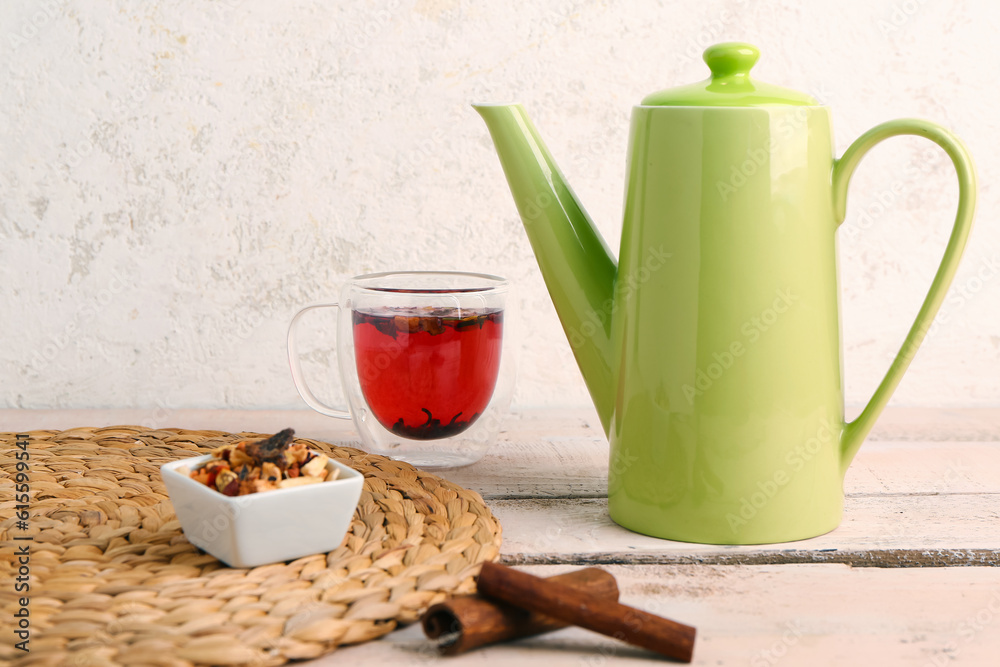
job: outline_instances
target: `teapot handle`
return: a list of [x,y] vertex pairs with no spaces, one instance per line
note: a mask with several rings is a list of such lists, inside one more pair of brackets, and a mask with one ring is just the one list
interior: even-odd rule
[[952,232],[939,267],[916,318],[895,358],[879,386],[860,415],[845,426],[841,443],[841,462],[842,472],[846,470],[897,386],[929,329],[942,303],[955,274],[972,226],[976,200],[976,176],[973,161],[961,141],[947,130],[933,123],[917,119],[898,119],[878,125],[859,137],[834,164],[832,174],[833,203],[836,223],[841,225],[846,215],[847,194],[850,178],[861,159],[869,150],[884,139],[899,135],[913,135],[925,137],[944,149],[954,165],[958,176],[959,196],[957,212]]

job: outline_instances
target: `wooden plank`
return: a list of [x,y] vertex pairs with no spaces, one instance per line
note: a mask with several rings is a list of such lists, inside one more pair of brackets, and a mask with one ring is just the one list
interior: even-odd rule
[[[890,407],[885,410],[876,423],[868,439],[872,441],[890,440],[899,441],[1000,441],[1000,408],[995,407],[981,408],[934,408],[912,407]],[[860,408],[854,408],[847,411],[850,419],[859,412]]]
[[[823,667],[829,665],[897,665],[915,667],[995,665],[1000,654],[1000,568],[883,569],[853,568],[843,565],[815,564],[774,566],[732,567],[701,565],[607,566],[619,581],[622,602],[695,626],[698,630],[693,665],[772,667],[776,665]],[[490,647],[447,660],[447,665],[518,665],[522,667],[595,667],[644,664],[654,655],[577,628],[568,628],[548,635]],[[437,659],[433,648],[417,626],[411,626],[372,643],[339,649],[336,653],[308,664],[312,667],[330,667],[341,664],[427,664]],[[573,568],[534,565],[525,569],[543,577]]]
[[[158,428],[167,427],[201,429],[275,431],[290,425],[309,437],[358,440],[352,422],[332,419],[306,409],[264,410],[192,409],[158,405],[146,408],[84,409],[0,409],[0,431],[43,429],[66,429],[81,426],[105,426],[123,424],[151,424]],[[926,408],[890,407],[884,411],[869,437],[869,441],[1000,441],[1000,408]],[[583,436],[604,439],[604,433],[592,407],[575,408],[536,408],[515,410],[504,420],[504,430],[515,439],[532,439],[536,436]],[[858,413],[857,407],[848,409],[848,416]]]
[[[855,459],[844,482],[847,496],[922,493],[1000,493],[1000,409],[951,410],[898,408],[889,409]],[[488,499],[535,498],[603,498],[607,493],[608,444],[595,416],[586,411],[541,412],[530,411],[518,414],[503,437],[484,460],[468,468],[440,472],[447,479],[476,490]],[[915,437],[921,434],[927,437],[923,442]],[[889,438],[890,434],[900,436],[895,440]]]
[[[694,665],[894,664],[919,666],[995,664],[1000,647],[1000,567],[944,567],[959,565],[1000,565],[1000,409],[934,410],[888,409],[848,475],[845,520],[838,530],[812,540],[782,545],[734,547],[678,543],[637,535],[613,524],[605,511],[607,445],[592,410],[547,410],[514,413],[492,455],[478,465],[443,473],[447,477],[485,494],[504,526],[503,558],[545,576],[580,564],[607,563],[619,579],[625,602],[698,626],[700,634]],[[301,435],[356,446],[354,426],[305,411],[156,410],[62,411],[0,410],[0,431],[128,423],[268,433],[292,425]],[[511,664],[582,667],[632,664],[650,655],[578,629],[567,629],[549,636],[492,648],[448,661],[452,664]],[[380,641],[341,650],[311,665],[425,663],[437,658],[415,625]]]
[[969,442],[945,441],[923,442],[873,441],[862,446],[845,479],[845,492],[848,496],[920,493],[926,494],[977,493],[1000,493],[1000,442]]
[[[510,415],[500,441],[483,461],[467,468],[440,472],[442,476],[483,494],[488,499],[551,497],[605,498],[608,445],[591,410],[526,410]],[[958,441],[957,435],[953,441],[909,441],[873,440],[864,445],[847,476],[844,489],[848,495],[871,494],[1000,492],[1000,437],[994,440]],[[62,429],[80,425],[151,424],[158,427],[181,426],[185,428],[272,432],[291,425],[299,435],[351,446],[360,446],[351,422],[331,419],[310,411],[162,410],[0,410],[0,430],[43,428]],[[1000,431],[1000,410],[931,410],[889,409],[882,420],[892,424],[916,423],[904,435],[939,427],[955,433],[989,435],[994,423]]]
[[496,444],[485,459],[473,465],[461,469],[438,471],[442,477],[480,493],[487,499],[551,497],[571,497],[594,498],[607,496],[608,445],[603,436],[598,438],[578,435],[555,435],[527,437],[518,432],[515,436]]
[[[971,407],[951,408],[929,407],[903,407],[891,406],[883,412],[867,438],[871,441],[893,440],[898,441],[1000,441],[1000,407]],[[573,409],[527,409],[514,412],[511,431],[536,431],[546,434],[561,433],[562,421],[571,418],[582,420],[588,428],[587,435],[604,436],[597,413],[590,406]],[[848,406],[846,413],[849,420],[857,416],[863,406]]]
[[[602,439],[584,436],[537,436],[533,439],[508,440],[497,444],[488,457],[476,464],[462,469],[441,471],[443,477],[479,492],[487,499],[542,498],[603,498],[607,492],[608,444]],[[1000,442],[868,442],[859,453],[845,479],[846,495],[874,495],[920,493],[968,493],[983,492],[1000,493]]]
[[896,567],[966,565],[1000,565],[1000,494],[956,494],[948,495],[900,495],[876,497],[860,496],[846,499],[843,524],[833,532],[806,541],[764,546],[703,545],[658,539],[634,533],[615,524],[607,514],[606,499],[565,499],[501,500],[488,503],[504,527],[502,557],[505,562],[518,564],[585,563],[687,563],[694,562],[732,564],[838,562],[861,566]]

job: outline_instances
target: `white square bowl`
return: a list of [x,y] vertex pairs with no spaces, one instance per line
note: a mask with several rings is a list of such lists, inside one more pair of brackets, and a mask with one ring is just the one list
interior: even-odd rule
[[177,471],[183,467],[194,470],[213,458],[210,454],[167,463],[161,466],[161,475],[184,533],[191,543],[232,567],[243,568],[284,561],[333,550],[341,544],[358,503],[363,483],[363,475],[331,458],[326,466],[328,470],[339,470],[338,479],[298,487],[271,490],[240,496],[227,496]]

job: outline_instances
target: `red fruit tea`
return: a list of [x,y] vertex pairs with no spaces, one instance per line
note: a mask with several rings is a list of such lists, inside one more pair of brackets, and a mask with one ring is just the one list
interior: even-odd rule
[[382,426],[402,437],[423,440],[446,438],[462,432],[474,423],[487,407],[492,396],[498,375],[501,352],[503,317],[502,310],[478,310],[408,308],[383,308],[368,312],[356,310],[352,313],[354,345],[360,385],[369,409]]

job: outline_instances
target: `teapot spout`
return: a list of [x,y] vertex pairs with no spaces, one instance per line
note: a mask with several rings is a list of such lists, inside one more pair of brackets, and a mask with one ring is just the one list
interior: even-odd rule
[[486,122],[541,272],[606,433],[608,433],[614,398],[611,340],[614,285],[617,272],[617,262],[599,232],[567,183],[521,105],[496,105],[477,104],[473,106]]

